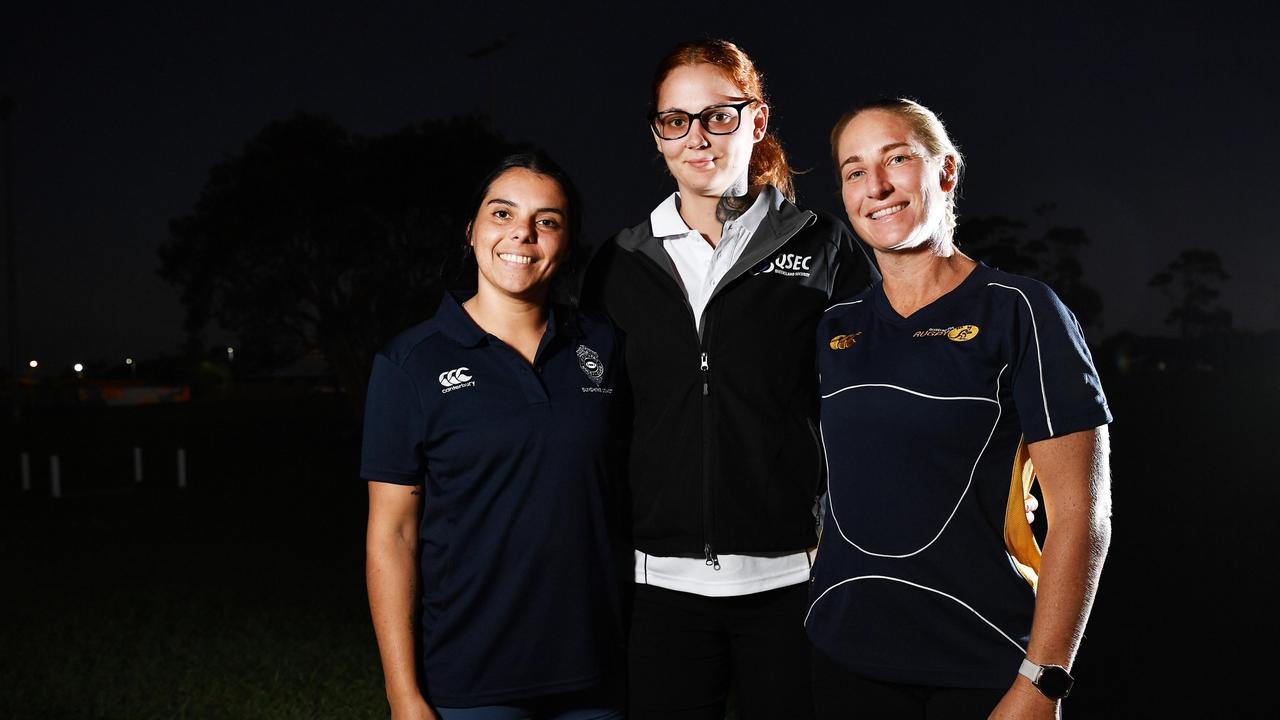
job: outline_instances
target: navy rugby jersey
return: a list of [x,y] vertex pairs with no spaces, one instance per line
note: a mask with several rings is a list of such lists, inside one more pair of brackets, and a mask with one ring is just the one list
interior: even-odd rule
[[[1026,650],[1034,608],[1034,571],[1039,556],[1022,511],[1024,444],[1108,424],[1112,417],[1077,320],[1046,285],[979,264],[957,288],[905,319],[896,313],[879,285],[826,311],[817,330],[822,437],[828,460],[829,500],[811,586],[811,605],[805,624],[815,647],[853,672],[885,681],[941,686],[1003,688],[1012,683]],[[1016,551],[1029,541],[1034,560]]]
[[609,430],[617,401],[615,380],[624,377],[612,327],[602,318],[555,308],[532,364],[474,323],[454,297],[445,296],[436,317],[397,336],[374,360],[366,410],[361,475],[368,480],[425,486],[420,534],[421,614],[423,691],[431,702],[447,706],[469,707],[574,690],[596,684],[611,670],[621,645],[615,488],[617,456]]

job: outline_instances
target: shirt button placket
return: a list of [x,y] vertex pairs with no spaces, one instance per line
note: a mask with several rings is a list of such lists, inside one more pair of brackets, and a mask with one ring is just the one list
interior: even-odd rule
[[544,403],[549,401],[549,395],[542,377],[542,368],[538,366],[532,366],[526,363],[522,363],[523,369],[520,380],[525,388],[526,397],[533,403]]

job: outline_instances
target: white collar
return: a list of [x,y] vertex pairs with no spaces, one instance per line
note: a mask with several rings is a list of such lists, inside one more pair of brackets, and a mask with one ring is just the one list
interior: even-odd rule
[[[669,196],[651,212],[650,219],[653,234],[657,239],[682,236],[692,232],[681,216],[678,209],[679,191]],[[752,235],[766,216],[770,205],[775,209],[779,208],[784,197],[772,185],[765,185],[752,205],[742,216],[733,221]]]

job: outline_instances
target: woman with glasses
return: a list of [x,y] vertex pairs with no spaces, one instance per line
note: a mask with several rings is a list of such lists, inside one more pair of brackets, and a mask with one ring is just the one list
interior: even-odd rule
[[[1079,324],[1045,284],[989,268],[966,257],[952,242],[961,157],[934,113],[910,100],[886,100],[850,111],[835,127],[830,138],[844,203],[856,233],[874,250],[884,282],[827,310],[818,327],[816,350],[821,381],[821,418],[829,470],[829,499],[806,624],[812,640],[815,702],[821,718],[1055,718],[1073,682],[1068,671],[1081,638],[1109,541],[1108,406]],[[1023,516],[1022,498],[1035,473],[1042,488],[1048,529],[1042,554]]]
[[817,429],[817,386],[812,339],[819,316],[834,300],[857,294],[877,278],[867,257],[837,221],[795,206],[791,167],[769,125],[770,106],[760,76],[749,57],[731,42],[712,40],[681,44],[661,61],[654,76],[650,125],[654,143],[676,183],[676,190],[637,225],[620,233],[602,249],[590,269],[583,299],[606,309],[624,337],[633,403],[629,469],[635,593],[629,640],[630,718],[722,718],[729,689],[736,691],[740,718],[805,718],[811,714],[809,655],[802,625],[824,467]]
[[569,257],[578,226],[577,196],[567,176],[545,156],[521,153],[504,159],[480,187],[465,234],[478,279],[475,294],[445,296],[435,317],[398,335],[375,358],[367,402],[360,475],[368,481],[367,585],[392,715],[396,720],[601,720],[621,717],[621,598],[616,551],[613,418],[620,370],[614,330],[604,318],[551,305],[551,285]]

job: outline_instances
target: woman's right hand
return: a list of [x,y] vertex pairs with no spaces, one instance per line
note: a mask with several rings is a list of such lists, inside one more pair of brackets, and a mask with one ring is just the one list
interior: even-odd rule
[[433,711],[420,694],[416,693],[411,696],[391,702],[391,720],[439,720],[438,715]]

